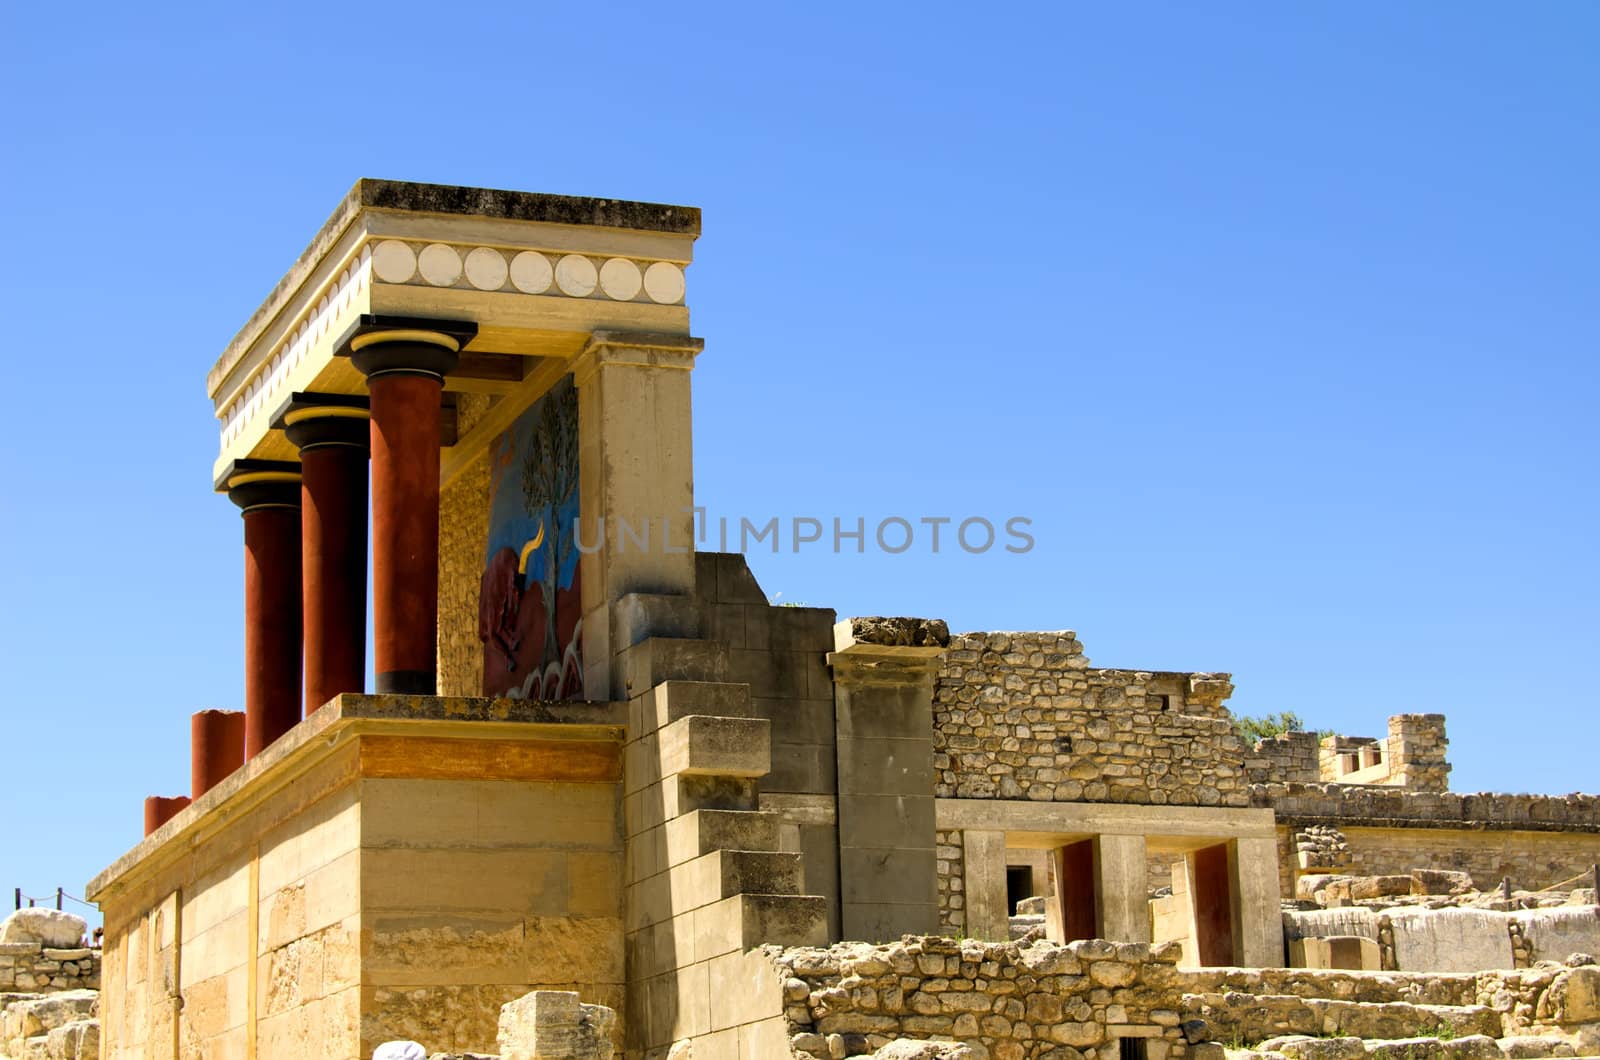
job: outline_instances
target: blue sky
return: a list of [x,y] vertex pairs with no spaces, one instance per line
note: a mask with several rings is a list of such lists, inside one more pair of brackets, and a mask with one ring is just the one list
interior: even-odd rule
[[750,560],[768,593],[853,614],[939,615],[958,629],[1077,629],[1096,665],[1232,671],[1237,711],[1295,710],[1317,726],[1380,736],[1390,712],[1446,711],[1458,790],[1593,790],[1600,571],[1594,556],[1600,151],[1600,9],[1578,1],[1539,4],[711,5],[388,4],[358,11],[299,5],[9,5],[3,14],[4,202],[9,509],[0,531],[0,664],[4,664],[0,886],[72,891],[138,839],[142,796],[186,791],[188,713],[241,704],[241,543],[237,512],[208,489],[216,436],[204,373],[356,178],[370,176],[696,204],[706,212],[688,297],[706,349],[695,374],[697,495],[715,514],[1031,518],[1037,545],[1027,555],[764,553]]

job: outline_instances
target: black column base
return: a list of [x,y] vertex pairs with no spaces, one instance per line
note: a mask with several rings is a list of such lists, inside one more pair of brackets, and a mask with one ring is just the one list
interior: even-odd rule
[[437,694],[437,676],[436,671],[403,670],[375,674],[375,688],[376,694],[426,695],[432,696]]

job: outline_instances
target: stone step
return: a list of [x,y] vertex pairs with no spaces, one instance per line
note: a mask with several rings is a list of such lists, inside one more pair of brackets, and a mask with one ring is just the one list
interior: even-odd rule
[[677,680],[670,680],[650,688],[630,701],[630,715],[631,737],[635,739],[668,725],[681,718],[693,715],[735,717],[750,717],[754,715],[749,685],[740,683]]
[[778,813],[761,811],[700,809],[665,822],[665,861],[671,866],[720,850],[775,851],[779,849],[782,818]]
[[651,636],[620,651],[626,695],[632,698],[666,681],[726,682],[729,676],[730,659],[728,646],[720,642],[708,640]]
[[642,593],[628,593],[619,598],[613,609],[614,650],[621,651],[650,637],[695,638],[701,635],[700,621],[701,603],[696,597],[687,595]]
[[717,850],[674,868],[672,874],[675,900],[694,907],[742,894],[797,895],[801,893],[802,869],[799,853],[767,851]]
[[1212,1040],[1261,1041],[1286,1035],[1339,1036],[1366,1039],[1394,1039],[1435,1036],[1444,1028],[1452,1038],[1474,1035],[1500,1036],[1500,1016],[1488,1007],[1415,1004],[1407,1002],[1364,1002],[1280,995],[1230,992],[1218,994],[1185,994],[1183,1000],[1185,1017],[1205,1019],[1211,1026]]
[[767,774],[771,767],[770,723],[763,719],[691,715],[673,722],[659,732],[659,767],[661,776],[688,775],[740,778],[758,778]]

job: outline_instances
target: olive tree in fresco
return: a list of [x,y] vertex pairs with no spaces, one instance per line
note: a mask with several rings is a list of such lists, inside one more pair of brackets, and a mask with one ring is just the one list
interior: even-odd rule
[[546,615],[543,659],[560,664],[564,653],[557,631],[557,599],[560,575],[575,547],[574,527],[561,524],[561,514],[577,491],[579,465],[577,392],[565,379],[541,404],[539,421],[521,471],[522,490],[530,512],[543,514],[544,538],[539,547],[543,555],[543,601]]

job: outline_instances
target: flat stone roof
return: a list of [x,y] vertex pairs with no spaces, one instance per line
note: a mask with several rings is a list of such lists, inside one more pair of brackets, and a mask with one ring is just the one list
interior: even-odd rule
[[357,181],[307,247],[233,339],[207,375],[207,391],[211,396],[249,348],[257,333],[280,312],[314,266],[364,209],[607,228],[698,236],[701,230],[701,209],[694,207],[632,201],[364,178]]

